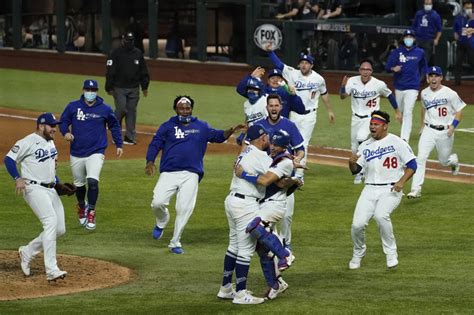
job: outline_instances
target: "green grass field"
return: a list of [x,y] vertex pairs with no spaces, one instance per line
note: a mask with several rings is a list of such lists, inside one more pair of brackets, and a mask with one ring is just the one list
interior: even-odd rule
[[[195,109],[193,114],[207,121],[213,126],[219,128],[226,128],[243,121],[243,111],[242,106],[244,99],[236,93],[234,87],[201,85],[152,81],[149,90],[149,96],[140,100],[138,111],[138,123],[157,126],[174,114],[172,107],[172,102],[176,95],[185,94],[192,96],[196,102]],[[4,69],[0,69],[0,107],[8,107],[61,113],[66,105],[72,100],[78,99],[82,92],[82,83],[88,77],[81,75],[72,75]],[[336,116],[336,125],[329,125],[326,109],[321,100],[318,112],[318,121],[311,141],[313,145],[343,148],[350,149],[350,128],[351,112],[349,99],[341,101],[338,96],[332,95],[331,100]],[[474,164],[474,154],[472,149],[473,133],[457,132],[454,146],[454,150],[459,156],[462,163]],[[414,111],[413,128],[410,144],[416,153],[419,133],[420,125],[420,105],[417,104]],[[468,106],[464,111],[464,119],[458,128],[474,128],[474,106]],[[400,135],[400,125],[394,119],[389,130],[393,133]],[[98,92],[113,108],[113,98],[102,90]],[[382,108],[392,115],[393,111],[386,99],[382,99]],[[100,89],[104,87],[105,83],[104,77],[91,77],[98,80]],[[435,159],[437,153],[433,152],[431,158]]]
[[[67,234],[58,241],[58,252],[109,260],[134,269],[137,275],[136,281],[114,288],[64,296],[18,301],[0,302],[0,314],[25,313],[178,313],[182,314],[267,313],[311,314],[322,313],[470,313],[474,304],[472,263],[474,259],[472,201],[473,186],[429,180],[425,183],[423,199],[415,201],[404,200],[392,217],[399,248],[400,267],[394,271],[386,271],[384,257],[375,223],[371,222],[367,230],[368,252],[360,270],[351,271],[346,267],[352,252],[350,226],[354,207],[362,186],[352,185],[352,178],[346,169],[313,165],[306,178],[304,191],[297,193],[293,246],[297,260],[283,276],[290,285],[289,290],[276,300],[254,307],[236,306],[215,297],[220,284],[223,258],[227,245],[228,228],[223,205],[230,181],[233,156],[207,156],[205,160],[207,172],[201,184],[196,209],[181,239],[186,252],[182,257],[168,252],[167,245],[172,233],[173,221],[169,224],[162,239],[157,242],[150,237],[154,221],[149,205],[156,179],[144,176],[142,161],[106,161],[102,175],[101,192],[98,208],[98,229],[89,233],[79,226],[75,215],[73,198],[62,198],[66,211]],[[41,226],[24,201],[14,195],[13,183],[3,168],[0,173],[2,204],[2,219],[0,232],[1,248],[15,250],[40,233]],[[263,294],[265,287],[256,256],[249,277],[249,288],[258,294]],[[58,172],[62,179],[72,178],[68,163],[61,163]],[[174,221],[174,207],[170,206],[171,213]]]
[[[352,177],[347,169],[312,164],[305,178],[304,191],[297,192],[293,232],[296,262],[283,276],[291,287],[279,299],[257,306],[234,306],[231,302],[218,300],[215,296],[220,286],[223,260],[228,240],[228,229],[223,204],[231,180],[233,155],[218,156],[208,155],[205,159],[206,174],[200,185],[197,205],[182,237],[185,254],[180,256],[168,253],[167,245],[172,233],[175,214],[173,201],[170,206],[171,220],[162,239],[157,242],[150,237],[154,222],[150,207],[152,191],[157,179],[144,176],[143,160],[106,161],[102,172],[96,232],[87,232],[77,224],[74,198],[63,198],[66,214],[67,234],[58,241],[58,252],[107,260],[132,268],[137,276],[135,281],[118,287],[64,296],[18,301],[0,302],[0,314],[29,313],[135,313],[185,314],[272,313],[303,314],[347,313],[424,313],[471,313],[474,308],[474,245],[473,186],[426,179],[421,200],[404,200],[392,216],[399,252],[399,269],[388,272],[385,268],[385,260],[375,222],[371,221],[367,231],[368,251],[361,270],[351,271],[346,267],[352,254],[350,228],[354,207],[363,186],[352,184]],[[173,114],[171,103],[176,94],[189,94],[196,99],[195,115],[201,117],[217,127],[225,127],[240,121],[242,114],[242,99],[229,87],[153,82],[150,88],[150,96],[140,102],[138,122],[157,126]],[[0,106],[41,111],[61,112],[67,102],[80,96],[83,76],[0,69]],[[13,183],[3,166],[0,170],[1,221],[0,226],[0,249],[16,250],[40,233],[41,225],[23,199],[15,196]],[[317,129],[313,138],[313,144],[349,148],[350,104],[332,96],[338,124],[328,127],[325,108],[320,109]],[[474,164],[472,134],[456,133],[455,148],[463,163]],[[256,255],[252,263],[248,285],[258,296],[266,289]],[[69,163],[60,163],[57,173],[63,181],[71,181]],[[474,107],[468,106],[462,128],[474,127]],[[399,133],[399,126],[394,122],[392,132]],[[103,88],[104,78],[96,78]],[[384,101],[383,108],[388,109],[388,103]],[[112,105],[110,96],[104,97]]]

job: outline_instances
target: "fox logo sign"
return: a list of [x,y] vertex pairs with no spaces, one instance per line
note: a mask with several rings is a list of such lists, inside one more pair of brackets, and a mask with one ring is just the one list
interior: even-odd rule
[[274,25],[270,24],[263,24],[256,28],[254,35],[254,41],[256,45],[263,50],[267,49],[265,47],[268,43],[272,43],[272,50],[276,50],[281,46],[282,42],[282,34],[279,28]]

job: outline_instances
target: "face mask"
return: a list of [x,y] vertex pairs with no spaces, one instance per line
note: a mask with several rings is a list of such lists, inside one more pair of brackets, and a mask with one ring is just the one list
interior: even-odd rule
[[257,102],[260,97],[260,95],[253,92],[248,92],[247,95],[248,99],[251,104],[255,104]]
[[85,92],[84,93],[84,97],[86,101],[90,103],[94,101],[95,100],[97,96],[97,92],[87,91]]
[[410,47],[413,46],[414,42],[414,39],[412,38],[404,38],[404,44],[406,47]]
[[466,16],[471,16],[472,12],[472,9],[465,9],[464,11]]
[[432,5],[424,5],[424,10],[427,11],[431,11],[432,9]]
[[178,115],[178,120],[179,122],[184,124],[189,123],[190,123],[193,118],[191,115],[185,117],[180,115]]

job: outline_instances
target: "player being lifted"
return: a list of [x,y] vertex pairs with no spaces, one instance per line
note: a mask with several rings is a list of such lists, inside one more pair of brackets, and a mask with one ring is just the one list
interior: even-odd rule
[[[401,113],[398,108],[397,103],[393,95],[391,90],[387,87],[386,83],[372,76],[373,68],[373,63],[369,60],[361,60],[359,70],[359,76],[354,76],[349,78],[345,75],[342,81],[339,94],[341,99],[351,96],[352,119],[351,117],[351,150],[353,154],[356,154],[361,143],[369,138],[370,132],[369,128],[371,113],[376,110],[380,110],[380,95],[387,97],[395,111],[396,118],[400,123],[401,119]],[[363,170],[355,176],[354,184],[361,184],[363,177]]]

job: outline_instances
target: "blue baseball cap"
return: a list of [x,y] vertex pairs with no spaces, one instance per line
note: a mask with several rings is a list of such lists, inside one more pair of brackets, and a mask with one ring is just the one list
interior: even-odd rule
[[428,68],[426,72],[429,74],[436,74],[442,76],[443,74],[441,67],[437,66],[432,66],[428,67]]
[[41,124],[56,125],[60,124],[61,122],[57,120],[53,114],[49,112],[45,113],[42,113],[37,119],[37,125]]
[[269,72],[268,77],[269,78],[273,76],[278,76],[283,77],[282,72],[282,71],[276,68],[274,69],[273,69]]
[[410,29],[408,29],[404,31],[403,36],[411,36],[415,37],[415,33],[414,30]]
[[304,60],[312,64],[314,63],[314,59],[311,55],[302,53],[300,55],[299,62],[303,60]]
[[92,80],[88,79],[89,80],[85,80],[83,86],[84,89],[98,89],[98,82],[96,80]]
[[264,134],[268,134],[268,133],[264,127],[262,125],[258,124],[254,124],[247,129],[246,138],[245,140],[248,141],[252,141],[256,139],[257,139]]

